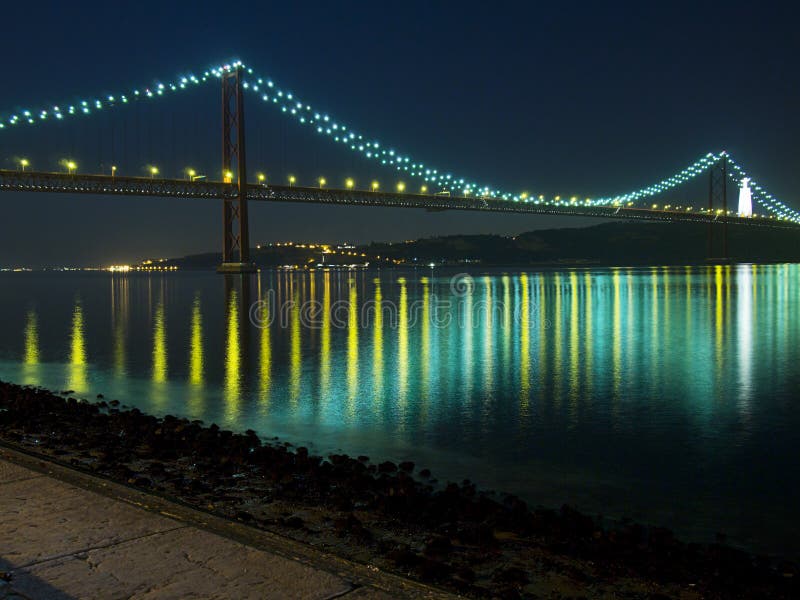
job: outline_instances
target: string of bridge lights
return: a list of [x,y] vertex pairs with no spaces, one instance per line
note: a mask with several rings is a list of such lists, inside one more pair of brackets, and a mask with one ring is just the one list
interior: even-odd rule
[[[517,202],[529,202],[541,204],[599,206],[628,206],[638,201],[658,195],[689,181],[706,172],[725,157],[732,168],[727,174],[737,182],[746,176],[745,172],[725,151],[718,154],[709,153],[681,171],[652,185],[619,195],[581,200],[573,196],[567,201],[556,195],[552,200],[526,193],[512,194],[440,171],[382,144],[377,140],[358,132],[327,114],[313,109],[311,105],[301,101],[292,93],[282,89],[270,78],[259,77],[239,60],[203,71],[201,75],[184,75],[174,82],[157,84],[134,89],[130,92],[36,110],[24,110],[0,119],[0,131],[22,125],[32,125],[53,119],[57,120],[84,115],[136,101],[152,99],[191,88],[222,77],[226,73],[240,67],[247,76],[242,83],[244,89],[258,96],[264,103],[276,106],[280,112],[367,159],[425,181],[445,191]],[[767,210],[776,214],[780,218],[800,223],[800,213],[788,207],[751,180],[751,189],[755,200]]]

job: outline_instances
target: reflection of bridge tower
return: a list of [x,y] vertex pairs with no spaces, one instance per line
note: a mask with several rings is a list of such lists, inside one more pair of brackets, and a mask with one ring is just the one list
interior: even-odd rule
[[[709,174],[709,189],[708,206],[709,212],[715,214],[714,220],[709,222],[707,238],[708,242],[707,260],[714,262],[728,262],[728,236],[727,227],[728,223],[727,184],[727,165],[728,159],[727,154],[723,152],[717,162],[710,167]],[[718,253],[715,242],[715,232],[721,235],[721,247]]]
[[748,217],[752,217],[752,197],[749,185],[750,179],[745,177],[742,180],[739,192],[739,197],[738,212],[739,216]]
[[224,182],[231,184],[229,194],[223,202],[223,244],[222,263],[217,272],[230,273],[252,272],[256,270],[254,265],[249,261],[249,227],[248,222],[244,103],[242,83],[242,67],[240,66],[222,74],[222,165]]

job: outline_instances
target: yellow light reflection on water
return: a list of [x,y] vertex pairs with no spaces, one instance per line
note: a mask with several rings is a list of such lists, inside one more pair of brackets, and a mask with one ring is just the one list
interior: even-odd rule
[[538,365],[540,398],[543,398],[546,390],[547,360],[547,335],[549,326],[549,322],[547,318],[547,309],[546,296],[545,279],[541,274],[538,276],[539,326]]
[[240,395],[240,385],[241,351],[239,335],[239,318],[238,295],[236,289],[230,289],[227,306],[225,359],[224,398],[226,409],[226,415],[230,420],[237,415]]
[[579,346],[579,302],[578,277],[576,271],[570,272],[570,304],[569,359],[569,385],[570,417],[573,425],[577,417],[577,405],[580,381]]
[[68,381],[67,385],[68,389],[83,392],[87,391],[87,363],[84,333],[84,322],[82,306],[80,299],[76,299],[73,311],[70,351],[70,360],[68,372]]
[[167,380],[167,352],[166,339],[165,310],[163,297],[161,297],[157,303],[154,317],[153,336],[152,367],[152,378],[155,383],[165,383]]
[[319,397],[324,399],[329,397],[330,387],[331,357],[331,289],[330,272],[326,270],[324,274],[323,293],[323,311],[321,327],[320,352],[320,359],[319,363],[320,373],[320,388]]
[[594,361],[593,352],[594,348],[593,343],[593,284],[591,274],[587,271],[584,276],[584,291],[585,295],[584,310],[584,339],[585,391],[583,398],[587,404],[591,401],[594,375],[593,371]]
[[348,394],[348,407],[352,415],[355,408],[355,401],[358,385],[358,368],[359,352],[358,341],[359,319],[357,287],[355,278],[349,278],[349,298],[347,350],[347,372]]
[[271,386],[271,369],[272,365],[270,329],[270,308],[267,300],[262,298],[260,321],[260,359],[259,363],[260,387],[260,398],[264,406],[269,406]]
[[189,382],[193,385],[198,386],[203,384],[204,380],[204,364],[203,331],[201,305],[200,296],[195,296],[192,307],[191,319],[190,342],[189,373]]
[[376,309],[374,314],[373,329],[373,383],[375,391],[374,399],[379,401],[383,396],[383,320],[381,283],[379,277],[373,280],[375,287],[373,296]]
[[189,403],[192,414],[200,418],[203,414],[204,386],[204,358],[202,312],[200,297],[198,293],[193,300],[190,323],[188,378],[189,384]]
[[38,321],[36,312],[31,308],[26,315],[26,323],[24,333],[23,383],[30,385],[39,385],[38,375],[40,358],[38,331]]
[[24,365],[37,365],[39,361],[38,323],[36,312],[32,309],[27,312],[26,318],[25,335]]
[[423,277],[421,281],[423,288],[422,311],[421,336],[421,355],[422,367],[421,396],[423,400],[422,411],[422,415],[423,420],[427,419],[427,415],[428,406],[427,401],[430,397],[431,377],[431,362],[432,358],[431,349],[431,341],[430,320],[431,318],[429,280],[427,277]]
[[300,310],[300,301],[299,290],[295,289],[292,299],[292,303],[290,313],[290,351],[289,396],[292,403],[296,404],[300,397],[302,378],[302,358],[301,335]]
[[730,299],[732,279],[731,274],[731,265],[725,265],[724,270],[725,292],[725,324],[726,328],[730,324],[731,314],[731,303]]
[[633,330],[635,318],[635,307],[633,297],[634,288],[633,281],[633,270],[628,268],[626,274],[625,286],[627,291],[626,298],[626,338],[627,340],[625,352],[625,368],[630,369],[634,369],[633,361],[634,335]]
[[530,386],[531,375],[530,370],[530,302],[529,283],[527,274],[520,274],[521,294],[520,319],[520,395],[520,417],[527,417],[529,414]]
[[562,302],[561,275],[557,272],[554,276],[554,287],[555,291],[554,308],[554,333],[553,388],[553,403],[555,407],[560,406],[562,390],[562,358],[563,350],[562,327]]
[[408,383],[409,364],[408,347],[408,301],[407,294],[406,279],[401,277],[398,281],[400,288],[398,312],[398,398],[401,407],[405,406]]
[[723,316],[723,294],[724,290],[723,267],[720,265],[716,265],[714,274],[715,296],[715,356],[716,374],[719,378],[721,374],[723,363],[723,335],[724,331]]
[[127,375],[126,354],[126,347],[128,312],[128,277],[124,276],[114,276],[111,279],[113,334],[113,340],[114,347],[113,351],[114,373],[117,378],[123,378]]

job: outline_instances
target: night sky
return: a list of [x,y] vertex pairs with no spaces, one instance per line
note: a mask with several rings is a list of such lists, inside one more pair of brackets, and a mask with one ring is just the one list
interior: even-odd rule
[[[368,2],[155,3],[151,2],[5,3],[0,21],[0,51],[6,67],[0,92],[0,115],[133,89],[238,58],[290,90],[307,103],[425,163],[515,192],[595,196],[629,191],[680,170],[709,151],[727,150],[779,199],[799,209],[800,68],[800,8],[763,2],[699,4],[621,2],[612,4],[398,1]],[[0,266],[81,265],[109,264],[219,249],[221,236],[220,205],[213,201],[53,196],[2,193]],[[158,100],[159,105],[89,124],[43,124],[0,136],[0,166],[11,169],[22,152],[38,170],[56,170],[59,157],[72,152],[84,172],[97,172],[115,162],[124,173],[141,174],[145,164],[157,163],[165,176],[177,176],[188,164],[211,172],[219,167],[219,88],[214,82],[197,91]],[[396,240],[450,233],[515,233],[543,227],[580,226],[595,222],[587,219],[258,204],[251,210],[251,239],[255,242],[285,240]],[[352,174],[361,184],[376,177],[387,187],[401,177],[360,161],[329,141],[307,133],[250,97],[247,111],[251,172],[260,169],[281,183],[290,170],[307,183],[322,174],[333,184]]]

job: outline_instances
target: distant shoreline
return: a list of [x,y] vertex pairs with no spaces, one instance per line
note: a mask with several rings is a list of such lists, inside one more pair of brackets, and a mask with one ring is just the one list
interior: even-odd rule
[[[610,222],[587,227],[532,230],[515,236],[483,234],[442,236],[397,242],[373,242],[365,244],[306,242],[280,242],[257,244],[250,252],[250,261],[261,269],[274,269],[289,266],[299,269],[318,268],[344,269],[356,264],[358,268],[429,268],[458,268],[465,270],[476,268],[550,268],[706,265],[723,262],[724,252],[717,232],[710,254],[706,225],[688,223],[650,223]],[[730,228],[727,263],[764,264],[800,263],[800,230],[757,228]],[[187,271],[213,271],[221,264],[221,254],[216,251],[180,257],[145,259],[138,263],[120,266],[150,272],[167,271],[174,268]],[[8,265],[5,269],[24,268],[22,263]]]
[[[715,267],[726,263],[708,261],[663,263],[613,263],[582,261],[565,261],[558,262],[487,264],[476,263],[468,264],[441,264],[433,266],[412,264],[389,267],[372,266],[354,267],[339,265],[327,265],[323,267],[311,267],[259,266],[257,272],[306,272],[326,270],[341,271],[389,272],[396,271],[427,271],[446,270],[452,272],[493,270],[504,270],[517,271],[529,269],[538,270],[576,269],[587,268],[612,269],[639,269],[691,267]],[[108,273],[119,275],[101,267],[74,268],[64,269],[53,267],[44,267],[40,268],[8,269],[0,268],[0,273]],[[212,267],[186,268],[171,271],[132,271],[123,274],[129,276],[187,273],[207,273],[216,274],[216,269]],[[789,265],[800,264],[800,259],[793,261],[776,260],[768,261],[744,261],[728,262],[726,266],[753,265]]]

